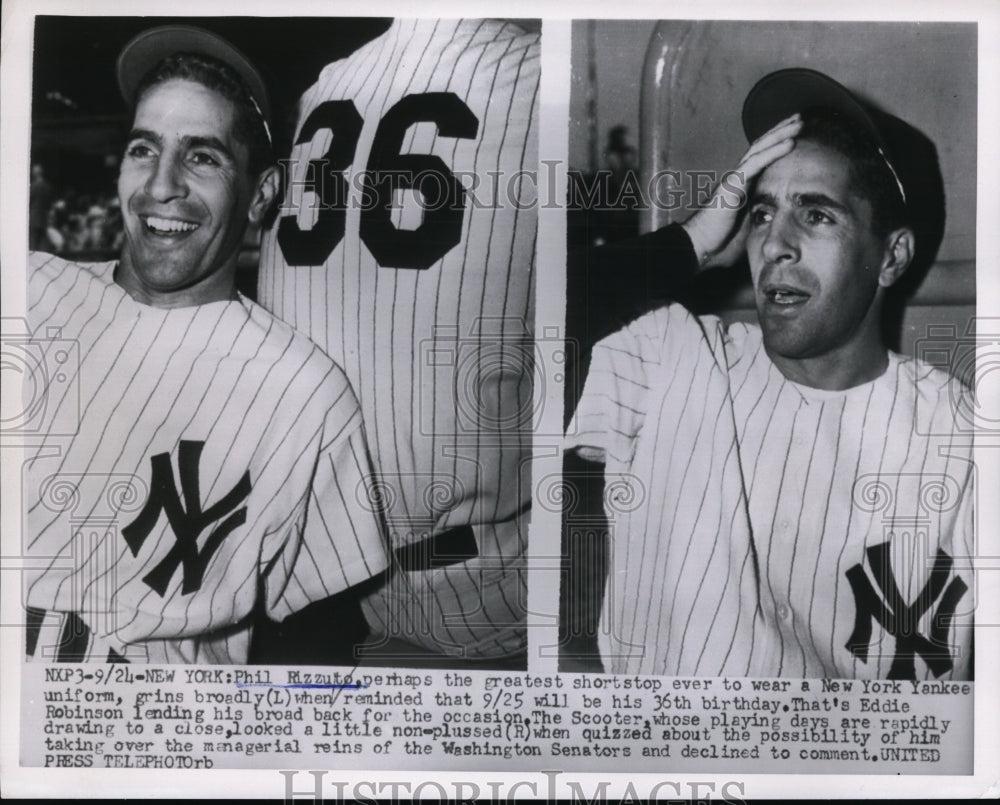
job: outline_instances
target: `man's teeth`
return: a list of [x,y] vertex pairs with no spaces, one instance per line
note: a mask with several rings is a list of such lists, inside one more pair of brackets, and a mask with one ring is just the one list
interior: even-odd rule
[[162,218],[150,216],[145,219],[148,227],[156,231],[173,232],[182,232],[191,231],[197,228],[197,224],[179,220]]
[[776,290],[769,293],[772,300],[778,304],[792,304],[804,300],[807,296],[801,293],[792,291]]

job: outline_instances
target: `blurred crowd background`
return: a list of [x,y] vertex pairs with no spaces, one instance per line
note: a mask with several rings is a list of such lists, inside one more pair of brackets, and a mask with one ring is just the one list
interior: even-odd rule
[[[55,183],[49,179],[49,173],[41,161],[32,162],[29,204],[29,248],[64,255],[98,260],[117,253],[120,249],[123,235],[121,210],[114,188],[104,189],[81,188],[70,184]],[[109,155],[108,163],[116,170],[117,157]]]

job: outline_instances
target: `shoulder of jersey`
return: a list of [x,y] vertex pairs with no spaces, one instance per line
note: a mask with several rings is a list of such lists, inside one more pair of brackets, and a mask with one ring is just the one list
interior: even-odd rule
[[32,251],[29,255],[29,278],[38,277],[55,278],[67,271],[85,271],[96,275],[101,273],[110,262],[88,263],[75,262],[46,252]]
[[[737,341],[740,345],[748,338],[754,337],[753,329],[738,323],[733,327],[737,328],[731,334],[722,320],[715,315],[697,315],[680,303],[672,302],[649,311],[625,326],[634,338],[658,344],[680,337],[685,337],[689,340],[691,335],[699,331],[706,342],[714,346],[722,339],[729,341]],[[609,336],[610,339],[617,340],[617,336]]]
[[944,369],[930,364],[919,358],[901,354],[899,357],[904,378],[914,385],[918,394],[926,398],[936,397],[954,406],[957,401],[973,394],[972,390],[960,380]]
[[277,360],[287,360],[304,366],[319,385],[320,381],[329,396],[339,398],[345,389],[350,390],[353,400],[353,391],[345,373],[322,349],[306,336],[252,300],[242,299],[253,323],[267,333],[266,346],[269,352],[261,357]]
[[715,330],[721,333],[725,344],[728,365],[731,370],[745,358],[751,358],[757,354],[762,347],[762,333],[759,324],[739,321],[733,321],[727,325],[723,320],[715,316],[700,316],[702,323],[710,323]]
[[431,40],[422,40],[420,47],[428,49],[441,49],[463,38],[470,38],[469,46],[476,45],[484,46],[490,43],[508,40],[521,40],[522,48],[538,50],[540,41],[540,33],[527,31],[513,23],[490,19],[429,20],[400,20],[396,19],[388,30],[375,39],[367,43],[348,56],[329,64],[321,71],[317,82],[321,84],[347,65],[375,59],[398,38],[423,26],[435,26]]
[[47,310],[52,307],[79,296],[82,292],[78,284],[81,280],[108,283],[115,261],[96,263],[79,263],[44,252],[30,252],[27,289],[27,300],[30,313],[38,312],[39,306]]

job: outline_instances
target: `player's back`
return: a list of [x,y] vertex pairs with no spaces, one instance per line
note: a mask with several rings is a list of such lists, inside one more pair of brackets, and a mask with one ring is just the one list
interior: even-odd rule
[[285,200],[277,222],[262,245],[260,295],[264,305],[325,348],[346,371],[361,403],[388,523],[396,547],[419,545],[404,561],[423,572],[401,576],[395,609],[417,621],[398,628],[402,632],[432,632],[417,638],[430,647],[474,654],[507,654],[523,649],[523,553],[531,483],[527,471],[531,447],[532,287],[536,223],[535,184],[521,172],[537,167],[538,35],[499,21],[396,21],[387,32],[346,59],[329,65],[301,100]]

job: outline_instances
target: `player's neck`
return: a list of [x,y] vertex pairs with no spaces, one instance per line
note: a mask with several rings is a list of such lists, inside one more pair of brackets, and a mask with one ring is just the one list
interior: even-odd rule
[[889,364],[888,350],[880,336],[849,343],[837,349],[819,356],[800,358],[789,358],[774,353],[765,346],[768,356],[785,378],[795,383],[817,389],[833,391],[844,390],[856,387],[876,379],[884,374]]
[[138,303],[161,309],[174,309],[196,306],[219,301],[230,301],[238,298],[235,282],[235,257],[232,263],[188,286],[165,290],[159,289],[144,281],[140,272],[136,271],[129,260],[127,253],[123,251],[121,258],[114,272],[114,281]]

